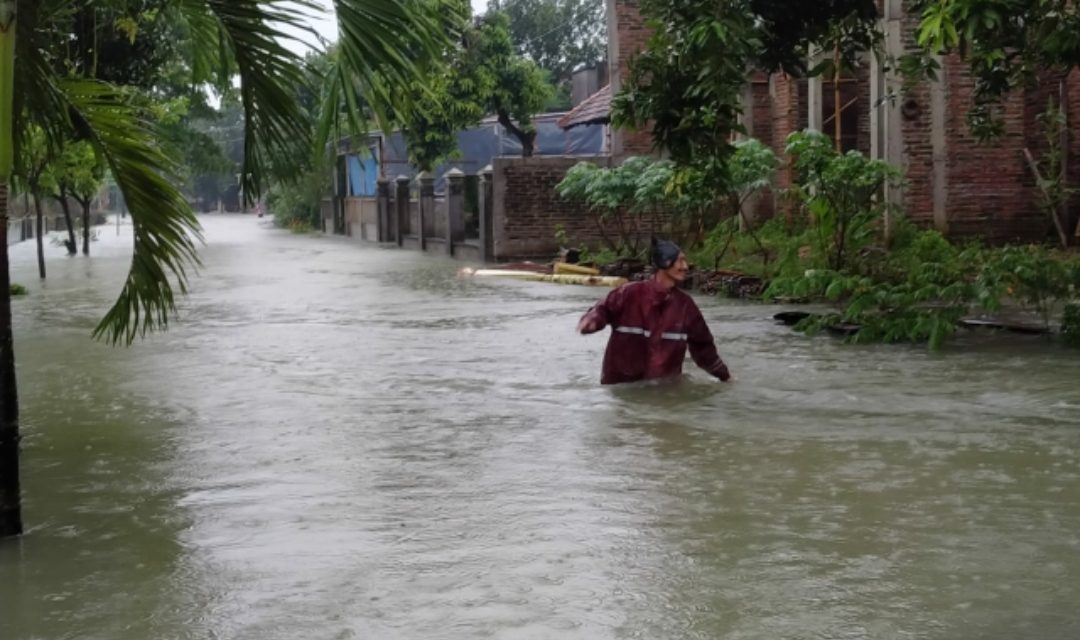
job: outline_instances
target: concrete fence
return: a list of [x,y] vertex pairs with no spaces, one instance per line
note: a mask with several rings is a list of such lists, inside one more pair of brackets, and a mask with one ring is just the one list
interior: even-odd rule
[[[338,198],[324,206],[324,230],[345,234],[360,241],[385,244],[440,254],[475,262],[494,262],[532,258],[549,259],[560,250],[556,237],[561,234],[578,246],[602,247],[602,239],[593,214],[584,204],[563,200],[554,189],[572,166],[584,159],[606,167],[612,161],[607,157],[566,157],[547,156],[528,158],[496,158],[494,164],[481,170],[475,177],[477,184],[475,197],[465,188],[470,177],[456,168],[445,173],[446,189],[440,196],[435,193],[435,178],[429,173],[420,173],[414,181],[404,176],[391,180],[379,178],[374,198],[352,197]],[[340,211],[343,224],[333,224],[334,211]]]

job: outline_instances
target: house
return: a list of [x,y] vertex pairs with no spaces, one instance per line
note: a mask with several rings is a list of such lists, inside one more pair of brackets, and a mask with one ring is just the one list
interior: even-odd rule
[[[1069,123],[1080,122],[1080,75],[1075,71],[1064,76],[1046,76],[1038,85],[1014,92],[1003,103],[1005,134],[988,145],[978,142],[967,128],[965,117],[971,102],[973,83],[966,64],[955,55],[940,58],[941,71],[937,82],[923,82],[906,94],[901,91],[902,79],[869,54],[855,74],[840,79],[842,145],[902,168],[908,181],[905,189],[885,196],[902,206],[911,220],[959,237],[978,237],[993,241],[1043,239],[1051,225],[1038,206],[1039,189],[1025,155],[1025,149],[1037,156],[1046,150],[1045,131],[1039,117],[1051,98],[1060,103]],[[751,76],[744,91],[743,125],[749,133],[782,154],[788,134],[808,128],[833,132],[836,89],[830,79],[757,73]],[[641,15],[637,0],[607,0],[609,36],[610,82],[605,92],[578,106],[559,122],[567,128],[609,125],[611,96],[618,94],[632,56],[644,47],[650,32]],[[886,58],[904,55],[913,41],[919,18],[908,12],[902,0],[879,1]],[[608,147],[614,163],[632,155],[648,155],[655,151],[648,131],[610,130]],[[1065,138],[1066,178],[1072,184],[1080,184],[1080,148]],[[792,171],[785,166],[776,177],[779,190],[791,185]],[[780,205],[776,201],[759,203],[759,215],[771,215]],[[1068,214],[1069,229],[1080,231],[1076,206]]]

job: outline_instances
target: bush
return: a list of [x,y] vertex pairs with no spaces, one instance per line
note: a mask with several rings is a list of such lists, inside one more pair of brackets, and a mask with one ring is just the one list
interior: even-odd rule
[[664,234],[689,249],[700,245],[710,230],[722,219],[738,217],[743,202],[752,194],[769,186],[777,162],[772,150],[758,140],[745,140],[734,145],[734,152],[728,162],[728,178],[719,185],[710,181],[696,168],[679,166],[669,160],[655,160],[638,157],[627,158],[618,168],[602,168],[587,161],[573,166],[556,188],[561,197],[586,203],[608,249],[621,256],[640,257],[644,254],[647,235]]
[[1061,332],[1065,343],[1074,347],[1080,347],[1080,303],[1073,302],[1066,305],[1064,311]]
[[878,196],[885,186],[899,186],[901,178],[900,172],[883,161],[871,160],[854,150],[841,154],[834,149],[833,141],[815,130],[793,133],[788,139],[786,150],[794,159],[794,166],[798,175],[798,185],[792,190],[811,215],[815,255],[821,258],[826,269],[841,270],[848,268],[851,257],[870,244],[890,209]]
[[332,173],[324,166],[317,166],[305,171],[293,180],[288,182],[278,182],[271,187],[266,198],[267,208],[272,214],[275,225],[293,230],[308,230],[320,228],[321,222],[321,202],[324,194],[330,193]]
[[[814,331],[836,323],[851,323],[859,326],[853,341],[926,342],[936,350],[954,333],[960,319],[975,309],[994,312],[1009,304],[1038,314],[1045,330],[1050,330],[1052,319],[1080,289],[1080,262],[1038,246],[987,248],[978,245],[956,246],[935,231],[925,230],[911,235],[905,245],[877,256],[875,268],[864,272],[809,268],[800,274],[791,272],[772,281],[765,294],[769,300],[784,296],[828,300],[842,305],[842,311],[808,319],[798,328]],[[1071,326],[1067,316],[1064,325]]]

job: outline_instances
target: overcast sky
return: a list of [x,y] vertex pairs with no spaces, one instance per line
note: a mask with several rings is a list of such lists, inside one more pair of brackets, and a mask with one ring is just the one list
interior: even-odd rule
[[[323,12],[311,14],[309,20],[311,27],[323,38],[334,42],[337,38],[337,28],[331,0],[316,0],[326,8]],[[475,13],[481,13],[486,11],[488,0],[470,0]],[[313,48],[317,46],[317,41],[309,35],[301,32],[296,34]]]

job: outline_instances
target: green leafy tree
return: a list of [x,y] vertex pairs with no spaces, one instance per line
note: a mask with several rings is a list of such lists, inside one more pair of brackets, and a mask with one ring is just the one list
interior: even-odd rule
[[[864,31],[872,29],[878,16],[874,0],[837,0],[797,3],[780,0],[690,0],[676,4],[661,0],[642,0],[641,7],[653,31],[645,49],[631,63],[629,76],[614,102],[613,116],[616,126],[651,127],[655,143],[680,165],[693,165],[721,190],[728,179],[727,160],[732,152],[732,133],[739,130],[740,98],[749,70],[755,68],[798,75],[806,74],[810,48],[824,49],[835,35],[834,26],[842,20]],[[853,48],[844,47],[840,53],[848,56]]]
[[542,110],[552,91],[544,73],[535,63],[516,54],[509,30],[509,20],[506,15],[498,12],[490,12],[478,20],[477,26],[465,33],[465,55],[458,74],[459,78],[475,78],[477,89],[482,92],[478,97],[486,112],[495,114],[500,125],[518,139],[522,147],[522,156],[528,157],[533,155],[536,132],[531,117]]
[[[456,151],[458,132],[476,124],[488,113],[495,114],[500,125],[518,139],[525,157],[533,155],[536,132],[532,120],[533,115],[541,111],[553,92],[544,72],[531,61],[515,53],[505,13],[490,12],[470,25],[462,19],[460,41],[447,48],[442,57],[442,65],[432,71],[429,84],[416,97],[412,109],[398,119],[403,125],[411,161],[422,170],[429,171]],[[456,13],[446,19],[454,29],[453,17],[467,14]]]
[[24,139],[23,153],[19,156],[18,173],[25,190],[33,198],[36,225],[35,232],[39,277],[44,280],[46,276],[46,265],[44,255],[44,246],[45,224],[42,202],[53,190],[49,170],[56,152],[51,148],[44,131],[38,126],[31,126]]
[[794,165],[799,174],[799,184],[794,190],[810,212],[817,239],[815,249],[830,270],[840,271],[848,267],[851,255],[869,244],[877,232],[885,227],[889,206],[878,198],[881,188],[887,184],[898,186],[901,178],[899,171],[882,161],[868,159],[857,151],[838,153],[828,137],[818,132],[808,131],[793,134],[789,137],[786,150],[795,160]]
[[[6,246],[8,193],[16,158],[26,151],[32,130],[41,129],[49,148],[56,149],[64,139],[86,139],[105,162],[126,200],[134,226],[133,261],[118,299],[94,334],[109,341],[129,343],[149,330],[165,328],[175,309],[176,292],[186,292],[188,272],[198,264],[199,225],[177,186],[177,165],[158,144],[159,130],[145,109],[114,84],[94,79],[96,74],[72,74],[65,63],[71,32],[70,18],[82,8],[101,6],[76,0],[0,0],[0,218],[0,322],[0,536],[20,534],[22,527],[19,479],[19,418],[11,317],[10,274]],[[314,3],[272,0],[169,0],[170,19],[181,20],[188,35],[192,86],[214,82],[220,87],[230,86],[235,77],[244,113],[244,196],[257,197],[270,172],[270,157],[301,157],[312,153],[310,131],[293,89],[302,79],[302,63],[283,28],[305,29],[303,10],[316,10]],[[331,72],[335,106],[345,94],[350,105],[361,95],[382,111],[405,102],[407,95],[401,89],[423,81],[423,60],[440,49],[443,38],[432,4],[409,0],[334,0],[340,28],[340,62]],[[410,46],[422,55],[402,57],[402,45]]]
[[500,11],[508,15],[510,35],[518,50],[550,74],[552,81],[559,85],[566,85],[576,69],[599,64],[606,56],[606,35],[605,6],[603,0],[493,0],[489,4],[489,11]]
[[64,213],[69,235],[68,250],[70,254],[76,254],[78,245],[68,199],[72,198],[80,205],[82,233],[82,253],[89,256],[90,248],[91,204],[104,182],[105,167],[90,143],[86,141],[65,143],[56,162],[52,163],[48,169],[48,181]]
[[[1002,135],[1003,127],[999,109],[1001,100],[1011,89],[1033,80],[1040,72],[1053,71],[1064,73],[1080,64],[1080,7],[1076,3],[1057,0],[998,1],[977,0],[914,0],[911,11],[920,12],[921,20],[918,32],[918,42],[927,54],[957,52],[968,62],[975,82],[972,106],[968,113],[968,123],[974,133],[984,139]],[[908,69],[933,71],[934,65],[929,62],[909,59]]]
[[495,76],[490,73],[472,73],[473,69],[465,70],[468,54],[465,47],[466,41],[471,37],[470,8],[466,2],[457,1],[453,4],[448,3],[443,18],[446,29],[455,36],[446,46],[436,67],[429,72],[429,83],[416,95],[414,108],[399,116],[405,138],[410,161],[421,171],[432,171],[441,162],[452,156],[457,151],[457,132],[479,123],[485,114],[485,101],[494,89]]

